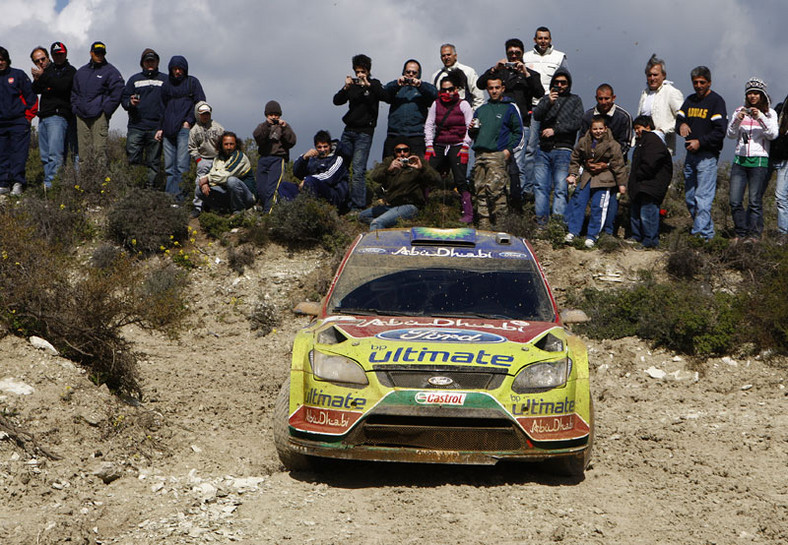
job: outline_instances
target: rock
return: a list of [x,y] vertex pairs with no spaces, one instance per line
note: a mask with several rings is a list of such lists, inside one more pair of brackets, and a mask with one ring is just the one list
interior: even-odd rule
[[122,469],[113,463],[111,462],[103,462],[93,467],[92,474],[103,480],[104,484],[108,484],[122,477]]
[[4,377],[0,382],[0,391],[13,394],[22,395],[30,395],[35,391],[33,387],[12,377]]
[[699,378],[699,373],[696,371],[694,372],[686,370],[677,370],[667,374],[671,378],[676,381],[689,381],[698,382]]
[[101,424],[104,419],[102,416],[94,412],[85,412],[80,415],[83,420],[88,424],[93,427],[97,427]]
[[734,367],[738,366],[738,362],[732,358],[728,357],[730,356],[726,356],[722,358],[722,362],[730,366]]
[[36,336],[30,336],[29,341],[33,347],[44,351],[51,355],[56,356],[60,353],[54,348],[54,346],[44,339]]
[[743,391],[746,391],[751,389],[753,388],[753,384],[746,384],[741,387],[742,392]]
[[193,490],[200,498],[204,502],[210,502],[216,499],[217,488],[211,484],[207,482],[202,482],[194,487]]
[[650,377],[656,379],[661,380],[665,378],[667,374],[665,371],[652,366],[644,371]]

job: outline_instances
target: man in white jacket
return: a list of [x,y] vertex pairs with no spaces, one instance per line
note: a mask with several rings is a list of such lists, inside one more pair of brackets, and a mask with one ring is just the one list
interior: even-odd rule
[[440,88],[440,81],[451,72],[458,69],[462,74],[463,84],[459,89],[460,98],[467,101],[471,106],[475,110],[484,103],[484,96],[483,91],[477,87],[478,76],[475,70],[471,67],[462,64],[457,61],[457,55],[456,48],[453,44],[448,43],[441,45],[440,52],[441,60],[444,66],[432,75],[432,83],[436,88]]
[[637,116],[647,115],[652,117],[657,134],[661,135],[672,155],[675,154],[675,145],[676,139],[675,130],[676,116],[682,105],[684,100],[682,92],[673,86],[671,81],[666,80],[666,70],[664,60],[657,58],[654,53],[647,63],[645,71],[647,82],[647,88],[642,92],[639,103]]

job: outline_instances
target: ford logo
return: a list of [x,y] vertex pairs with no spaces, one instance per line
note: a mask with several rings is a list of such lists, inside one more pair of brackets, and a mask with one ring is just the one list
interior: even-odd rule
[[504,342],[507,340],[500,335],[472,330],[440,328],[415,328],[411,329],[400,329],[383,332],[376,335],[377,338],[388,340],[413,341],[440,343],[499,343]]
[[455,382],[451,378],[442,376],[435,376],[428,379],[428,383],[433,386],[447,386]]

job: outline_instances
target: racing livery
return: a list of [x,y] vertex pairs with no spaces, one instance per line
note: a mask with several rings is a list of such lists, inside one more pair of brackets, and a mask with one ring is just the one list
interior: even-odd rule
[[587,351],[582,341],[564,328],[544,275],[527,241],[506,234],[463,229],[414,228],[381,230],[359,235],[344,257],[315,321],[298,333],[294,343],[290,377],[282,387],[275,412],[275,438],[280,459],[288,469],[301,469],[318,457],[410,462],[494,464],[501,460],[550,461],[560,473],[582,475],[590,457],[593,440],[593,409],[590,395]]

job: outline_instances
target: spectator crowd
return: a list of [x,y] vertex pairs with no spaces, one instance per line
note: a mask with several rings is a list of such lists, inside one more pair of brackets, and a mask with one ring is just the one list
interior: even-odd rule
[[[614,233],[620,195],[629,194],[631,240],[646,249],[659,245],[660,208],[672,178],[677,144],[685,146],[683,172],[685,200],[692,222],[691,234],[707,242],[716,235],[711,210],[716,195],[718,162],[726,137],[736,142],[730,177],[729,199],[736,243],[758,241],[764,233],[763,198],[772,174],[776,171],[777,232],[788,239],[788,122],[783,103],[773,105],[764,80],[752,76],[732,111],[712,88],[712,71],[700,65],[689,73],[694,93],[683,94],[667,77],[666,63],[654,54],[645,65],[646,83],[634,118],[616,103],[615,91],[608,82],[597,86],[594,106],[588,109],[574,92],[567,56],[553,46],[549,28],[538,27],[529,48],[517,37],[504,42],[504,56],[480,74],[458,61],[456,46],[446,43],[439,48],[441,66],[428,77],[417,59],[406,59],[400,76],[384,84],[372,76],[372,58],[359,53],[351,58],[351,72],[333,98],[334,105],[345,107],[344,130],[338,139],[321,129],[312,136],[313,147],[294,158],[292,172],[298,183],[287,181],[284,171],[298,140],[277,99],[265,103],[262,120],[252,133],[259,157],[255,166],[242,149],[242,139],[213,119],[213,109],[198,78],[190,74],[186,57],[173,55],[162,74],[159,53],[149,48],[140,53],[140,70],[126,80],[108,60],[107,46],[98,40],[89,47],[90,62],[77,69],[69,63],[67,46],[61,42],[35,47],[30,54],[33,66],[28,72],[12,66],[7,49],[0,47],[0,195],[23,195],[32,121],[38,116],[38,145],[44,171],[43,188],[49,189],[68,156],[78,165],[87,160],[106,167],[109,120],[119,106],[128,112],[126,151],[129,163],[146,167],[148,189],[161,186],[182,207],[190,198],[193,217],[208,209],[236,213],[257,206],[265,213],[305,192],[331,203],[340,213],[355,216],[376,230],[416,216],[434,187],[458,192],[458,221],[491,230],[508,210],[533,202],[537,228],[545,227],[552,216],[562,218],[567,228],[566,243],[582,236],[586,247],[594,247],[601,233]],[[390,104],[382,160],[368,175],[382,188],[379,195],[367,195],[367,167],[381,102]],[[195,163],[197,174],[191,191],[181,182]]]

